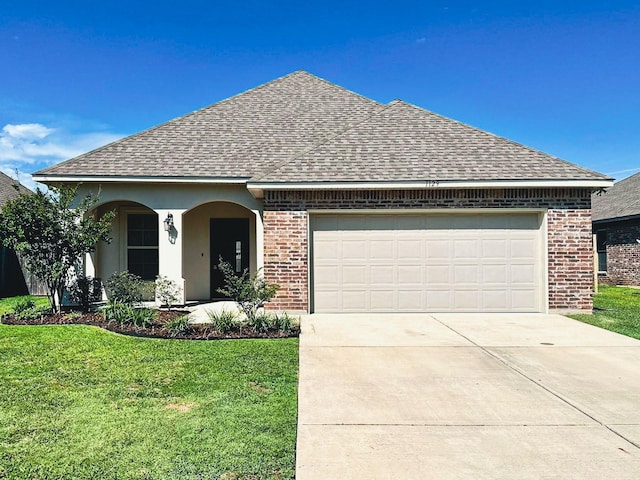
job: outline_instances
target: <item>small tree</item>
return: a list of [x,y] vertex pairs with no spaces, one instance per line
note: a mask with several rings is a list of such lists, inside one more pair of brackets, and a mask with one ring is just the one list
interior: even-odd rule
[[246,268],[239,276],[235,273],[231,265],[219,258],[219,268],[223,275],[224,279],[224,288],[217,289],[218,292],[232,299],[238,304],[245,314],[250,322],[255,321],[258,309],[273,298],[279,289],[279,285],[266,282],[262,276],[258,274],[250,276]]
[[160,300],[162,305],[166,305],[169,311],[170,311],[173,305],[177,302],[180,297],[180,290],[176,282],[163,275],[158,275],[155,282],[155,289],[156,295]]
[[77,186],[50,187],[49,193],[37,189],[35,193],[22,195],[4,205],[0,219],[0,239],[5,247],[14,249],[24,261],[27,269],[46,284],[53,312],[60,312],[60,302],[69,272],[84,254],[95,251],[96,244],[100,241],[110,242],[110,224],[116,212],[108,212],[99,219],[95,219],[90,215],[86,215],[99,199],[93,195],[88,195],[73,205],[77,192]]

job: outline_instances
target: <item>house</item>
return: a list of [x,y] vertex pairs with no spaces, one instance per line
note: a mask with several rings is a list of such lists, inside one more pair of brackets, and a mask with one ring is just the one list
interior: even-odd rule
[[[31,283],[28,273],[26,279],[15,251],[0,245],[0,298],[9,297],[19,295],[25,295],[29,293],[29,289],[27,283]],[[4,173],[0,171],[0,209],[9,201],[16,198],[22,194],[29,194],[31,191]]]
[[640,172],[630,177],[616,183],[613,187],[602,192],[596,192],[592,197],[592,216],[597,256],[597,267],[599,280],[614,284],[640,286]]
[[151,280],[160,272],[179,283],[186,301],[217,298],[221,279],[217,266],[219,257],[231,262],[236,270],[263,271],[265,279],[282,287],[268,308],[301,312],[387,312],[391,311],[528,312],[592,309],[593,253],[591,237],[591,192],[613,184],[608,177],[398,100],[383,105],[300,70],[238,95],[38,172],[34,178],[47,184],[81,184],[80,192],[100,192],[96,215],[116,209],[112,244],[99,246],[86,262],[87,274],[107,278],[115,271],[127,269]]

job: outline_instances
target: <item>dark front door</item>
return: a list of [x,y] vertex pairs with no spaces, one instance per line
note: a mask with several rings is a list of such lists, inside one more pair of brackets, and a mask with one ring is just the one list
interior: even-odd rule
[[223,298],[223,296],[216,290],[224,286],[223,276],[218,267],[220,257],[226,262],[230,263],[236,274],[241,274],[244,270],[249,268],[249,218],[211,218],[210,225],[211,291],[210,298]]

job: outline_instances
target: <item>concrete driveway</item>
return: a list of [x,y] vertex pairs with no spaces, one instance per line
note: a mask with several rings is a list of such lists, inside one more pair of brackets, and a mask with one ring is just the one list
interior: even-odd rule
[[412,315],[312,315],[303,319],[300,349],[299,412],[297,455],[297,480],[396,479],[634,479],[640,479],[640,342],[557,315],[527,314],[416,314]]

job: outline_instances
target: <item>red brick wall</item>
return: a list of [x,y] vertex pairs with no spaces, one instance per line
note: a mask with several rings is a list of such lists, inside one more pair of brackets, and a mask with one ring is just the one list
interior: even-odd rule
[[280,285],[280,289],[273,301],[269,302],[266,307],[271,310],[308,311],[308,273],[307,222],[308,216],[306,211],[270,210],[264,210],[264,275],[266,280]]
[[549,209],[547,215],[548,241],[548,273],[549,295],[549,308],[563,310],[592,310],[592,296],[594,277],[594,260],[590,209]]
[[624,221],[601,224],[596,227],[598,229],[606,228],[607,232],[607,283],[622,285],[640,286],[640,244],[635,240],[640,239],[640,219],[633,219]]
[[281,290],[270,305],[269,309],[308,310],[308,210],[337,209],[398,209],[417,208],[424,209],[443,208],[548,208],[549,304],[550,309],[573,310],[588,310],[592,308],[593,260],[591,230],[590,189],[551,189],[390,190],[377,191],[265,191],[264,208],[265,255],[265,278],[282,286]]

